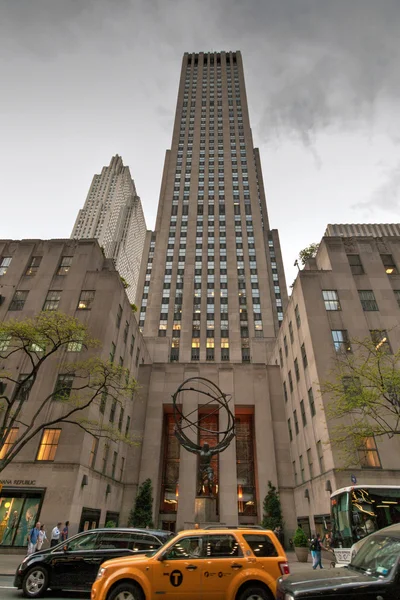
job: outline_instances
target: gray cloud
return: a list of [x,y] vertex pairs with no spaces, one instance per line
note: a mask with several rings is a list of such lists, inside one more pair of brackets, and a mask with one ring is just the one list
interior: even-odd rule
[[366,201],[354,204],[351,208],[355,210],[363,210],[367,215],[373,213],[378,210],[383,210],[392,213],[392,220],[395,215],[400,216],[400,161],[393,169],[387,169],[384,175],[382,183],[377,187],[371,195],[370,199]]

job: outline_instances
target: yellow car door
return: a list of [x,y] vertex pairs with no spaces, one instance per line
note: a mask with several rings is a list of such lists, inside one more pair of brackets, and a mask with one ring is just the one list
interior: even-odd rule
[[199,546],[199,536],[189,536],[186,538],[181,539],[167,549],[165,554],[160,555],[159,560],[153,562],[151,569],[151,573],[153,596],[155,598],[159,596],[172,600],[201,600],[201,564],[203,560],[200,556],[199,551],[195,551]]
[[202,567],[201,582],[203,594],[203,598],[207,600],[228,600],[227,595],[228,589],[235,578],[240,578],[240,574],[243,569],[246,560],[243,556],[243,553],[238,541],[232,533],[225,534],[212,534],[205,536],[204,543],[204,557]]

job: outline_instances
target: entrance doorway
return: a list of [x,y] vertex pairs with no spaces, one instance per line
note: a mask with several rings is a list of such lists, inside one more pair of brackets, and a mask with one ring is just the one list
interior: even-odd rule
[[89,507],[83,507],[82,510],[80,522],[79,527],[79,532],[86,531],[91,529],[95,529],[99,527],[100,518],[101,514],[101,510],[97,509],[87,508]]

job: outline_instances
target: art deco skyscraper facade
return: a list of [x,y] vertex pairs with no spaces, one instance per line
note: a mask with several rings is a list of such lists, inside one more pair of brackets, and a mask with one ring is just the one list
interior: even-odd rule
[[170,360],[182,362],[194,361],[265,362],[270,344],[277,334],[287,296],[278,235],[269,225],[259,153],[254,147],[249,118],[241,52],[184,54],[171,148],[167,151],[155,230],[148,242],[148,256],[145,250],[137,301],[140,306],[139,323],[146,338],[166,337],[170,339]]
[[103,249],[106,257],[114,260],[116,268],[128,285],[127,292],[129,298],[133,303],[136,296],[137,286],[146,233],[146,225],[140,198],[137,194],[135,186],[128,167],[124,165],[121,157],[117,155],[112,158],[109,167],[103,167],[101,174],[94,176],[87,197],[84,207],[79,211],[71,237],[77,239],[96,238]]

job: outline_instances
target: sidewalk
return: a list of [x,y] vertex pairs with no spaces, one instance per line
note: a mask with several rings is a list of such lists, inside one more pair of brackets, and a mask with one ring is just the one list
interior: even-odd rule
[[[14,575],[17,568],[22,561],[26,554],[0,554],[0,576],[9,575]],[[294,552],[287,552],[291,575],[292,574],[300,573],[304,571],[308,571],[312,572],[312,566],[311,559],[309,556],[309,562],[305,563],[299,563],[297,560]],[[329,564],[325,566],[329,568]]]

